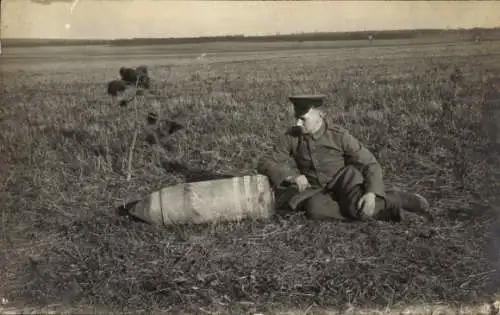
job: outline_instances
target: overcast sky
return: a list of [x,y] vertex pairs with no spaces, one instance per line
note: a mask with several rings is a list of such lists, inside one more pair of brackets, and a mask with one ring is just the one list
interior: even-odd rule
[[[255,35],[323,31],[343,31],[366,30],[474,27],[500,27],[500,2],[488,1],[294,1],[180,1],[145,0],[79,0],[73,12],[70,12],[71,2],[59,1],[44,5],[32,1],[47,1],[45,0],[2,0],[1,13],[2,34],[4,38],[20,37],[25,38],[106,38],[149,37],[176,37],[230,35],[236,34]],[[71,28],[66,28],[65,24],[70,24]]]

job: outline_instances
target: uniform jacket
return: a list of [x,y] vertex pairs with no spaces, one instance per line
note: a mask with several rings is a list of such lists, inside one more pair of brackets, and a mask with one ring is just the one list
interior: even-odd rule
[[294,194],[289,203],[293,210],[302,201],[321,191],[327,190],[332,187],[336,180],[336,176],[343,167],[350,164],[356,166],[362,173],[357,184],[363,184],[366,192],[372,192],[385,198],[382,170],[381,166],[372,153],[359,141],[344,128],[325,120],[323,126],[315,135],[304,135],[299,133],[294,126],[281,136],[281,140],[276,150],[282,153],[274,157],[267,157],[260,160],[258,167],[259,172],[269,177],[272,184],[276,187],[280,187],[288,176],[297,176],[301,174],[305,175],[312,187],[300,193]]

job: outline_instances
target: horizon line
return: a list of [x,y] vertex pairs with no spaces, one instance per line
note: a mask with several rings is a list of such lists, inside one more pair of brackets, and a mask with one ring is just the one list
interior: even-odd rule
[[171,37],[154,36],[124,37],[106,38],[84,37],[74,38],[76,37],[42,37],[4,37],[0,35],[0,40],[56,40],[75,41],[84,40],[105,41],[128,40],[146,40],[150,39],[159,40],[179,40],[221,38],[257,38],[272,37],[295,36],[329,35],[375,33],[373,34],[382,33],[407,32],[433,32],[476,31],[487,31],[500,30],[500,26],[495,27],[472,27],[450,28],[434,28],[394,29],[363,30],[351,31],[335,31],[313,32],[305,32],[279,33],[259,35],[230,34],[224,35],[194,36]]

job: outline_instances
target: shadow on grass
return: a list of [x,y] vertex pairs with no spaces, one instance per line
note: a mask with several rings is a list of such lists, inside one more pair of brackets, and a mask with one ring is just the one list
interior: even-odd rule
[[500,218],[500,213],[498,207],[493,206],[489,205],[477,204],[471,204],[471,206],[467,208],[452,209],[448,209],[442,216],[448,221],[457,222],[477,222],[483,220],[495,220]]
[[175,162],[165,161],[161,163],[165,170],[170,173],[175,173],[183,175],[186,178],[186,182],[194,182],[215,180],[222,179],[226,179],[236,177],[236,175],[230,174],[225,174],[217,173],[197,168],[190,168],[186,165],[179,162]]

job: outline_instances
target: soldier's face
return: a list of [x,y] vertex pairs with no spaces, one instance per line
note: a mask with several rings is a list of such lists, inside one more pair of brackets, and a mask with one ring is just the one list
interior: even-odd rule
[[303,134],[309,134],[313,133],[317,130],[318,130],[321,125],[322,121],[322,117],[320,111],[316,109],[312,108],[305,114],[301,116],[296,117],[296,126],[300,127],[301,130]]

